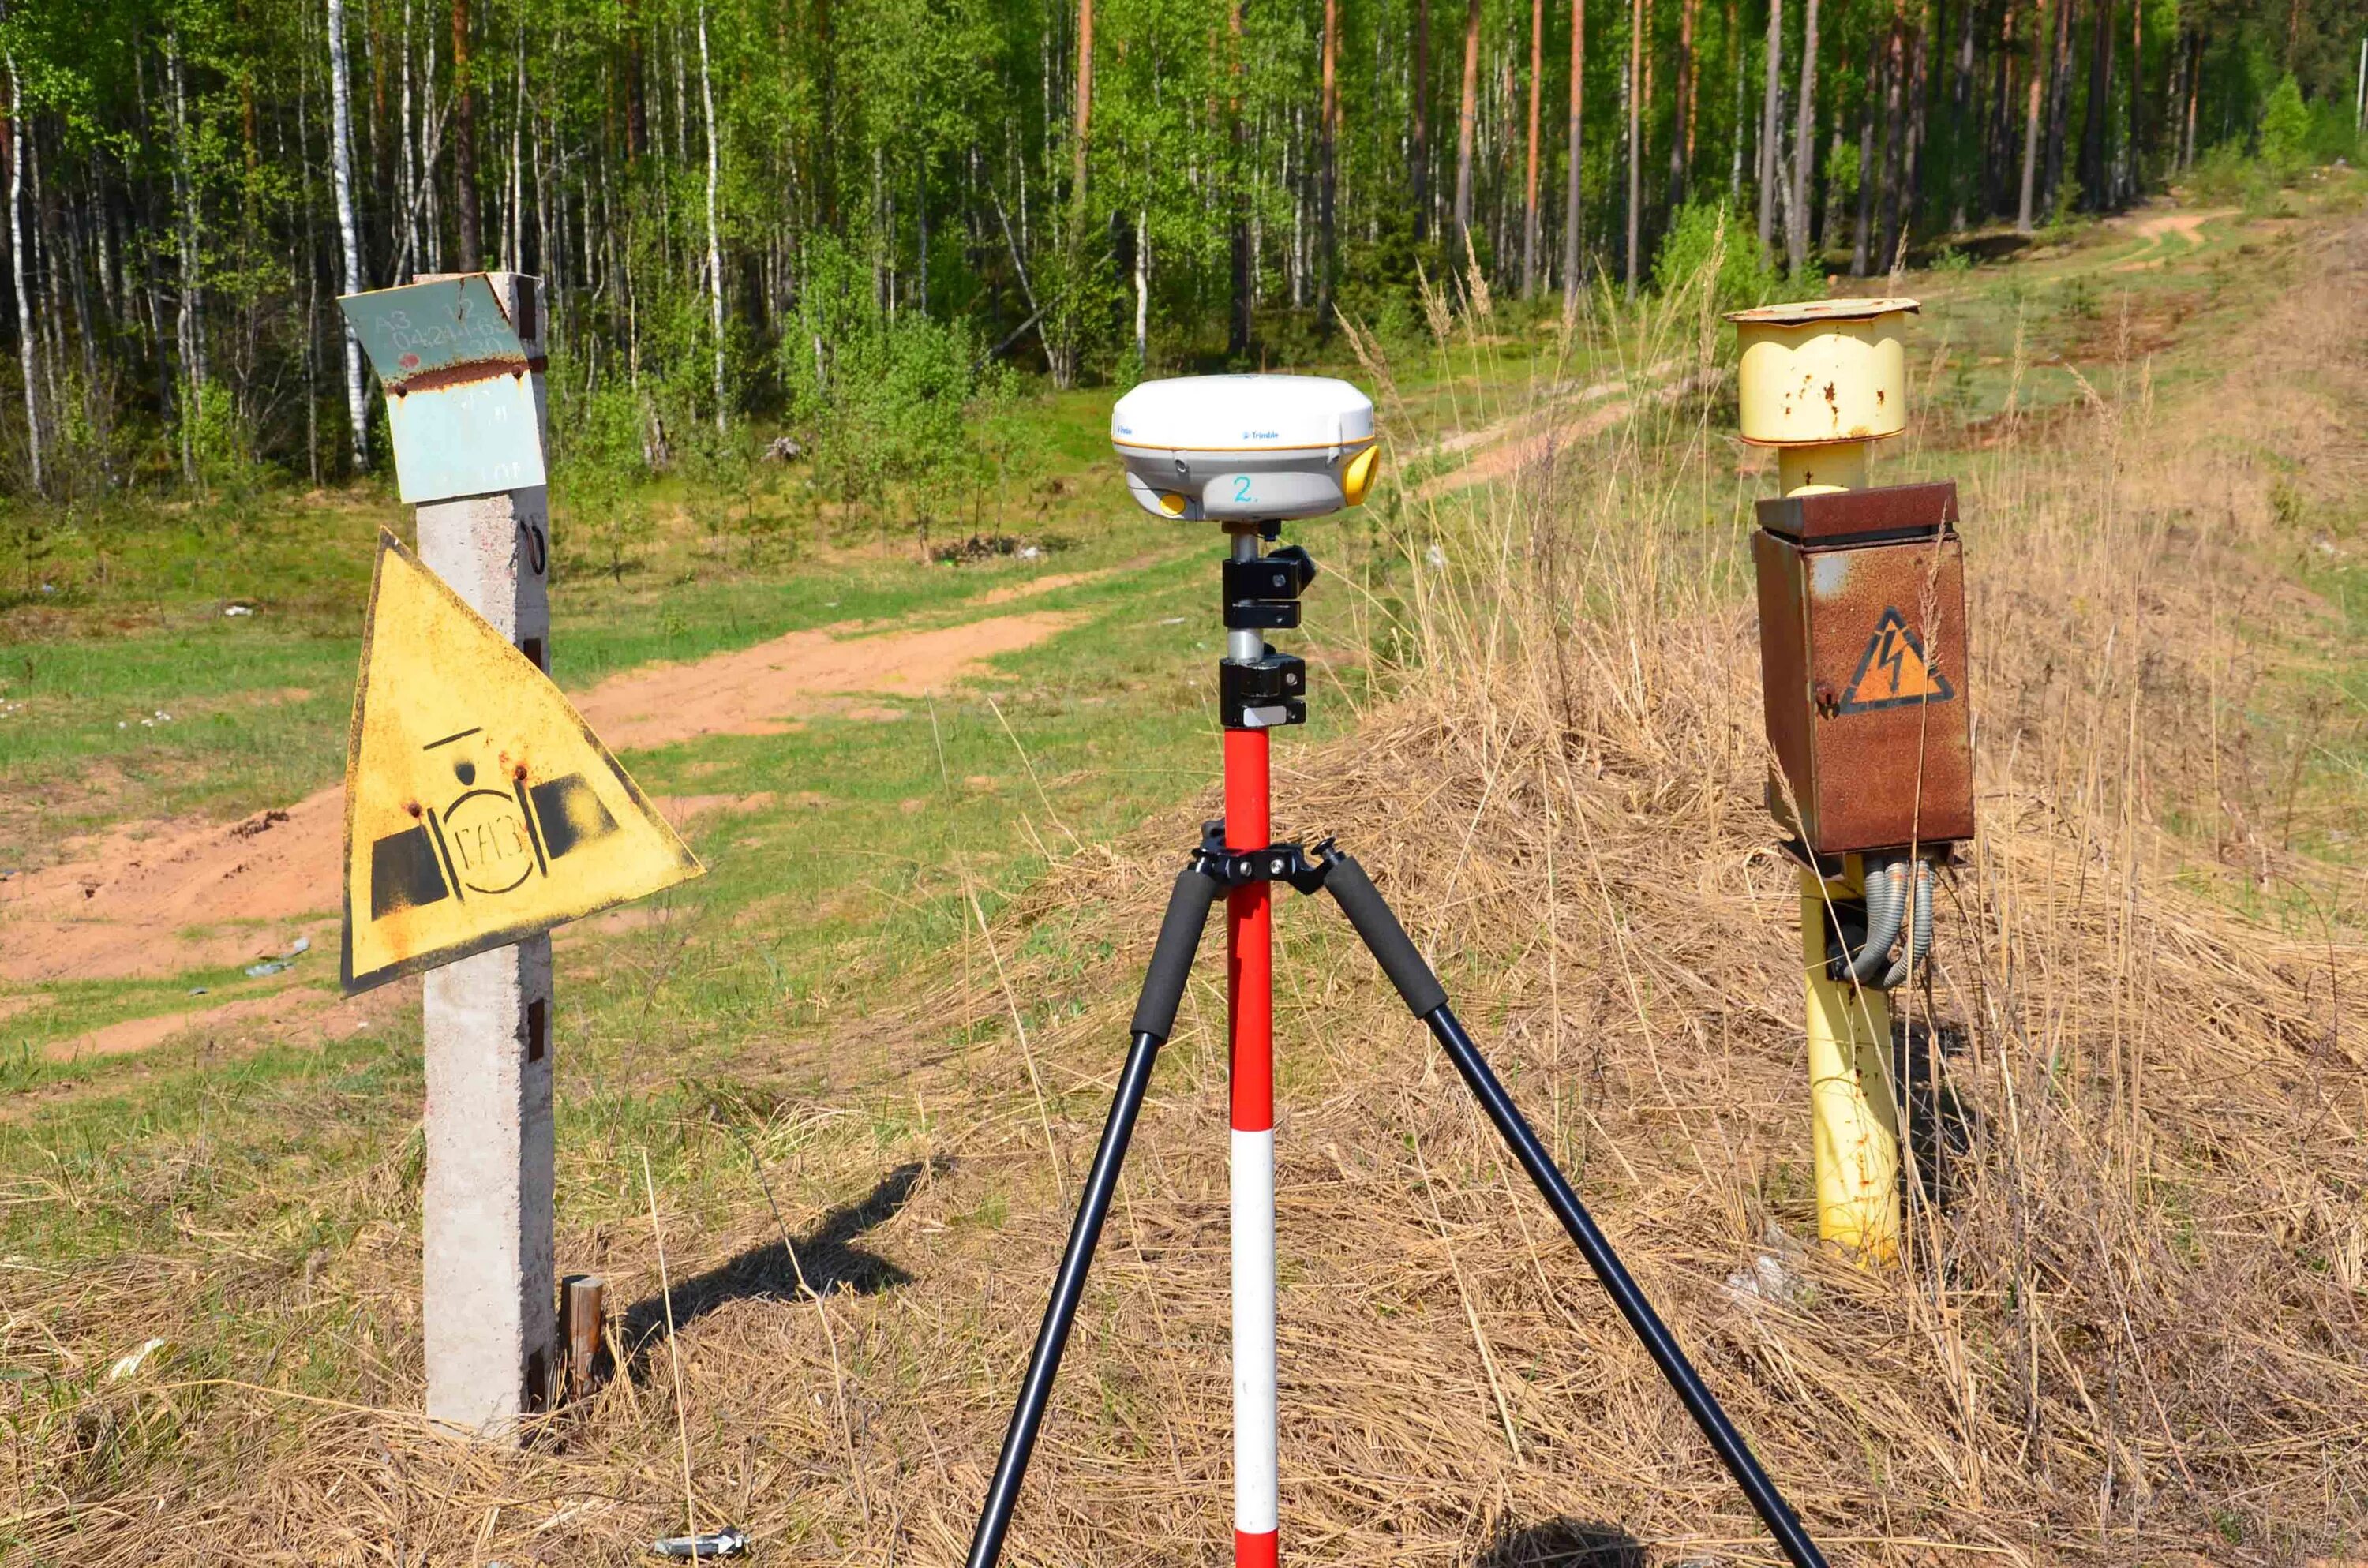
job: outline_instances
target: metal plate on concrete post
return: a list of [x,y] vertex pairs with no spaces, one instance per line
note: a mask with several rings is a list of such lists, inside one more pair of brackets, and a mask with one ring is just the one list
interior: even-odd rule
[[381,379],[402,500],[414,504],[540,486],[547,483],[541,422],[542,367],[534,280],[514,274],[471,273],[340,298],[339,303]]
[[[422,1313],[429,1419],[471,1436],[514,1439],[527,1415],[547,1404],[557,1367],[552,1091],[554,1028],[549,936],[540,935],[473,954],[427,974],[423,989],[427,1165],[424,1195]],[[515,273],[451,276],[340,301],[385,381],[402,495],[417,506],[418,562],[457,594],[491,633],[547,671],[549,540],[537,279]]]

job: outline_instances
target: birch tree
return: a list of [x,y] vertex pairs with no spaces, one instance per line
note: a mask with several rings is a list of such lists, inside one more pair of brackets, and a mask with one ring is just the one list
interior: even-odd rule
[[727,430],[728,417],[723,309],[723,280],[717,213],[719,166],[714,101],[711,73],[706,6],[702,0],[698,12],[700,86],[706,132],[705,225],[713,361],[714,424],[719,434]]
[[22,87],[12,51],[6,59],[9,93],[9,109],[6,122],[9,203],[9,233],[12,274],[17,309],[19,356],[28,436],[28,468],[31,489],[38,494],[45,492],[44,443],[36,356],[37,341],[28,274],[23,215],[25,172],[24,122],[18,111],[22,99]]
[[[354,188],[350,93],[347,51],[344,0],[325,0],[333,119],[331,142],[333,188],[338,234],[341,293],[353,294],[365,289]],[[357,472],[368,468],[368,422],[370,403],[361,346],[349,324],[341,324],[345,395],[348,422],[350,459]]]

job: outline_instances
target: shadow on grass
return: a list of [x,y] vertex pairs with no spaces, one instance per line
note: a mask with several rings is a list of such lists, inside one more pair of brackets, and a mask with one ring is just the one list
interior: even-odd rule
[[1560,1517],[1527,1526],[1506,1520],[1474,1562],[1474,1568],[1646,1568],[1646,1556],[1641,1542],[1618,1527]]
[[[808,1289],[817,1295],[839,1292],[868,1296],[912,1282],[912,1276],[894,1263],[854,1244],[856,1240],[893,1217],[909,1200],[924,1174],[942,1173],[948,1162],[939,1160],[933,1168],[916,1162],[891,1170],[863,1199],[828,1210],[805,1236],[756,1245],[707,1272],[677,1282],[669,1293],[676,1332],[723,1306],[742,1300],[799,1301]],[[621,1343],[627,1347],[628,1375],[640,1381],[650,1354],[667,1336],[667,1297],[654,1294],[628,1307],[622,1320]]]

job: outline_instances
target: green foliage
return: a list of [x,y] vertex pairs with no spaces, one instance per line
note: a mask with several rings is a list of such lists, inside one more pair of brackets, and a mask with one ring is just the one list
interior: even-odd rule
[[808,435],[815,479],[831,498],[878,519],[884,533],[891,513],[899,511],[925,551],[933,526],[955,517],[996,456],[987,450],[999,405],[1009,394],[1008,370],[987,360],[978,335],[965,322],[940,322],[910,311],[893,313],[880,307],[869,267],[851,249],[825,236],[807,253],[807,280],[793,329],[785,335],[778,367],[793,422]]
[[647,472],[644,438],[649,415],[640,397],[626,384],[596,385],[586,391],[584,370],[564,356],[553,358],[549,377],[555,494],[566,510],[577,538],[589,537],[599,569],[620,582],[628,567],[630,545],[634,531],[627,500],[629,488]]
[[2290,181],[2298,176],[2309,161],[2307,143],[2311,119],[2295,78],[2289,73],[2273,87],[2264,110],[2260,133],[2261,157],[2272,175],[2282,181]]
[[1656,290],[1666,296],[1709,282],[1713,310],[1743,309],[1770,301],[1777,293],[1782,278],[1772,261],[1762,254],[1752,227],[1721,203],[1697,202],[1679,209],[1653,260],[1652,276]]
[[2356,164],[2362,160],[2363,140],[2347,108],[2323,99],[2309,106],[2308,128],[2304,139],[2304,153],[2312,164],[2322,165],[2341,161]]

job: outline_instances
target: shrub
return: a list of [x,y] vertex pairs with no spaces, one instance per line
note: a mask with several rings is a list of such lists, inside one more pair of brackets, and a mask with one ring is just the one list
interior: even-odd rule
[[1652,276],[1656,290],[1667,296],[1709,277],[1713,308],[1723,310],[1744,308],[1770,301],[1782,281],[1772,261],[1762,254],[1752,228],[1731,214],[1724,203],[1690,202],[1677,213],[1653,261]]
[[979,429],[968,416],[1000,399],[1008,371],[984,359],[983,346],[967,324],[941,323],[910,311],[891,316],[874,300],[868,264],[837,241],[825,237],[813,246],[794,325],[784,335],[779,365],[793,419],[810,433],[816,481],[843,502],[879,516],[884,531],[890,507],[900,507],[925,549],[931,526],[953,514],[982,467]]
[[2282,78],[2271,94],[2265,108],[2260,134],[2261,156],[2272,176],[2282,182],[2294,180],[2310,162],[2306,142],[2311,127],[2309,114],[2294,77],[2290,73]]

